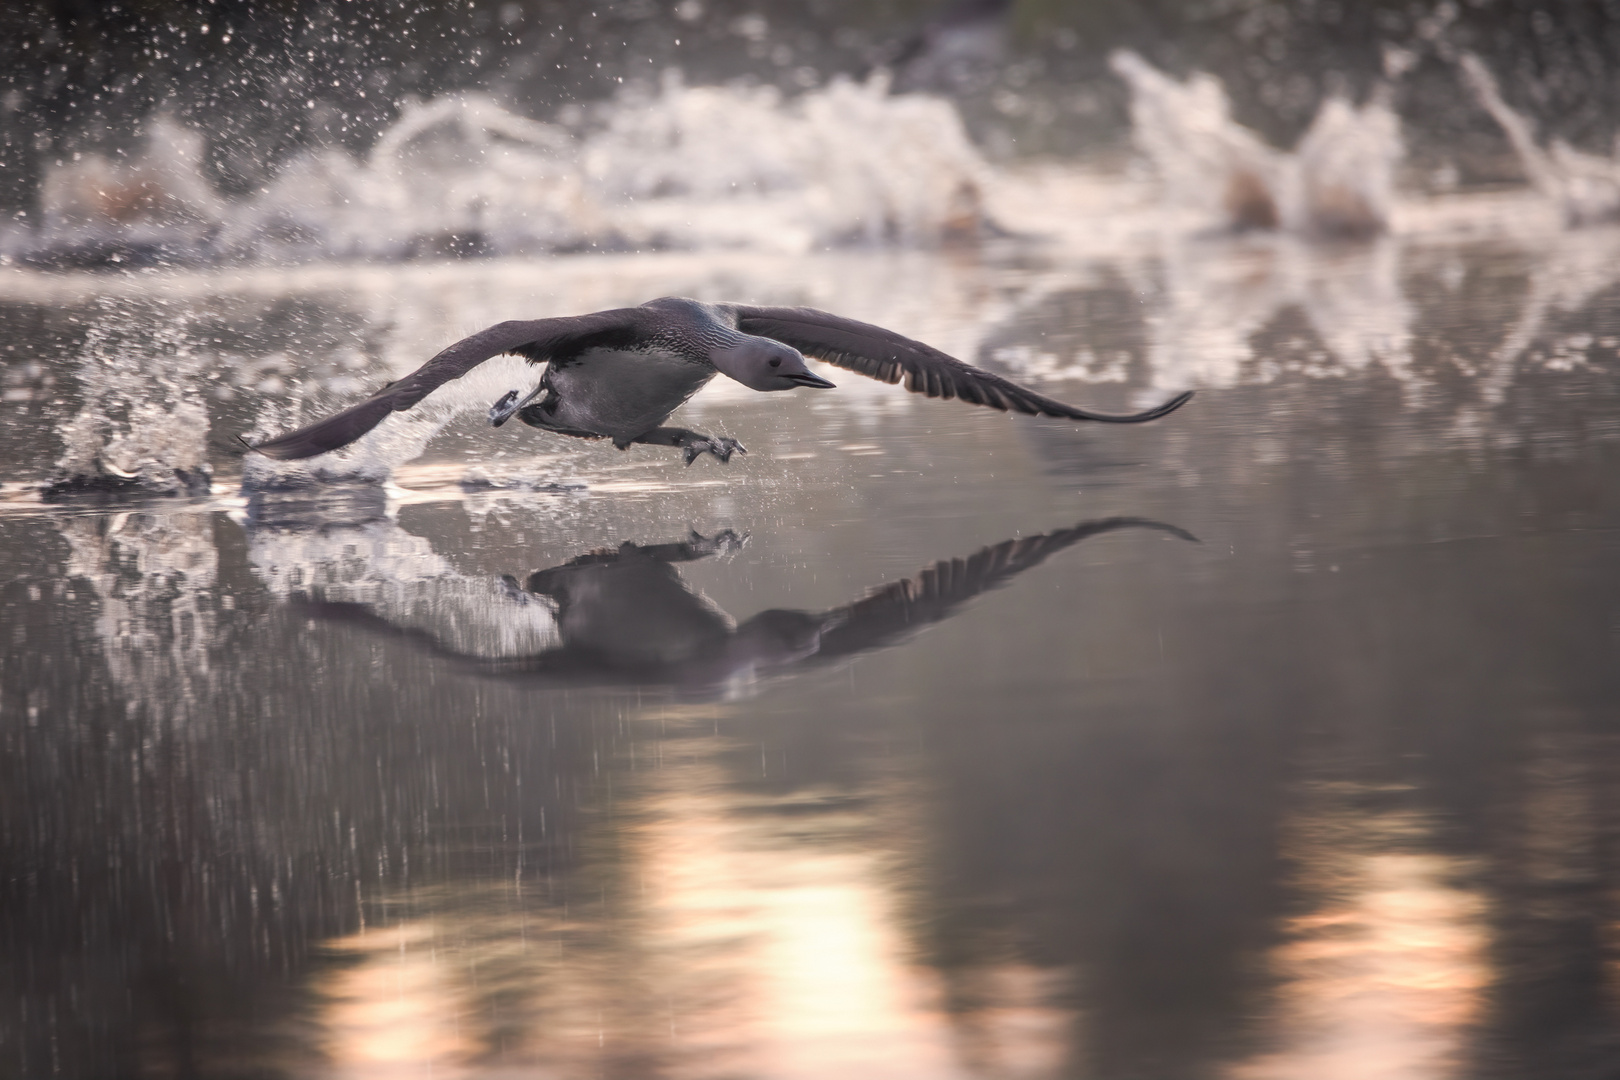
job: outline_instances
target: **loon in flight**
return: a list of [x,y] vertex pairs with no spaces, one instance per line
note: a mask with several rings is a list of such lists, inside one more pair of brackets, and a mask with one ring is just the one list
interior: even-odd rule
[[450,345],[415,371],[359,403],[318,422],[251,447],[276,460],[304,459],[338,449],[363,436],[392,412],[407,410],[440,386],[499,354],[515,354],[547,366],[536,388],[525,396],[512,389],[490,408],[490,419],[497,428],[513,416],[538,429],[589,439],[609,438],[621,451],[633,443],[680,447],[688,465],[705,452],[727,462],[733,452],[747,452],[736,440],[662,425],[671,413],[719,373],[760,392],[835,385],[805,367],[806,356],[893,384],[904,379],[907,390],[1026,414],[1115,423],[1142,423],[1171,413],[1193,396],[1189,390],[1150,410],[1130,415],[1101,414],[1067,405],[881,327],[802,307],[766,307],[662,297],[640,306],[569,317],[503,322]]

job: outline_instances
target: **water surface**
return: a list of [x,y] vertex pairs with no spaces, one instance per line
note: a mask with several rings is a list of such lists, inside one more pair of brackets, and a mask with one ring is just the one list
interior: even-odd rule
[[[0,588],[0,1069],[16,1076],[1482,1077],[1603,1075],[1620,1056],[1620,811],[1614,702],[1620,699],[1620,272],[1615,234],[1449,230],[1359,244],[1205,238],[904,253],[636,255],[363,268],[6,276]],[[1122,411],[1197,387],[1192,405],[1152,426],[1082,427],[924,400],[838,372],[838,391],[763,396],[717,386],[687,407],[686,422],[748,446],[729,466],[483,426],[477,413],[523,373],[498,365],[420,425],[381,433],[352,463],[372,479],[244,487],[236,433],[279,430],[409,369],[449,339],[498,319],[588,310],[667,294],[818,305],[912,333],[1076,403]],[[160,481],[186,470],[192,495],[38,501],[39,483],[105,466]]]

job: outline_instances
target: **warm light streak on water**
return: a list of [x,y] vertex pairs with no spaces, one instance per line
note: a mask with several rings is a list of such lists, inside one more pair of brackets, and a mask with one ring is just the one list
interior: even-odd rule
[[1242,1080],[1280,1080],[1305,1076],[1329,1078],[1389,1077],[1393,1080],[1439,1080],[1464,1074],[1467,1039],[1483,1017],[1484,997],[1490,981],[1485,897],[1460,884],[1472,868],[1463,860],[1423,851],[1426,823],[1411,813],[1369,814],[1328,809],[1319,820],[1301,827],[1299,852],[1304,868],[1298,887],[1314,910],[1289,920],[1269,963],[1280,981],[1262,1038],[1276,1048],[1232,1068],[1231,1075]]
[[[599,838],[629,858],[635,880],[618,882],[563,918],[534,905],[536,884],[519,881],[469,892],[428,889],[383,900],[374,910],[427,909],[432,914],[382,922],[324,945],[335,963],[310,989],[317,1005],[314,1042],[333,1078],[506,1076],[514,1068],[573,1076],[638,1061],[653,1074],[675,1078],[742,1076],[779,1080],[845,1075],[902,1080],[960,1080],[987,1075],[1036,1080],[1061,1074],[1074,1021],[1050,975],[1017,963],[994,963],[974,972],[981,992],[971,1011],[948,1011],[939,977],[914,954],[898,870],[910,796],[886,796],[878,809],[837,791],[800,791],[786,804],[730,790],[717,766],[718,741],[699,738],[665,744],[669,757],[643,776],[618,811],[628,828]],[[605,956],[574,948],[578,941],[610,943]]]
[[463,1028],[466,1003],[458,994],[449,955],[441,962],[435,942],[435,927],[430,923],[401,923],[333,941],[328,947],[346,963],[343,968],[322,980],[314,989],[315,999],[323,1004],[316,1019],[321,1031],[319,1045],[329,1062],[327,1074],[335,1080],[390,1080],[398,1078],[465,1076],[465,1065],[477,1048],[471,1032]]

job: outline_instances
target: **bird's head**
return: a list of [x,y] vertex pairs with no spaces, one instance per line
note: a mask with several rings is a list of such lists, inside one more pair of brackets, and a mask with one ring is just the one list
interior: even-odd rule
[[739,344],[711,350],[710,359],[721,373],[757,391],[765,392],[794,389],[799,387],[832,388],[836,385],[808,370],[801,352],[792,347],[769,338],[746,336]]

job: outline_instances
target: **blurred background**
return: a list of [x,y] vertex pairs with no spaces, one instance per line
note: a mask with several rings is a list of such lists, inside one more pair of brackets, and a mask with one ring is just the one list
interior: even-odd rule
[[405,101],[479,87],[533,120],[567,120],[561,109],[600,103],[678,67],[695,86],[740,79],[793,93],[887,65],[896,70],[898,88],[946,90],[958,101],[976,141],[997,157],[1053,154],[1119,155],[1128,140],[1126,88],[1107,76],[1110,52],[1129,48],[1178,76],[1201,69],[1223,80],[1239,120],[1286,146],[1305,130],[1325,94],[1344,91],[1358,98],[1397,69],[1399,100],[1420,168],[1454,156],[1466,181],[1505,179],[1500,140],[1480,111],[1457,106],[1452,60],[1459,49],[1480,55],[1555,134],[1583,148],[1608,152],[1616,102],[1612,74],[1620,40],[1611,6],[1597,2],[1549,5],[1505,0],[1460,3],[1058,2],[1011,0],[945,4],[914,0],[766,5],[733,2],[574,4],[514,0],[445,4],[381,0],[377,3],[81,3],[20,0],[4,11],[3,140],[7,209],[36,209],[40,168],[72,152],[127,150],[145,118],[159,109],[206,134],[206,175],[233,196],[261,185],[298,150],[329,145],[363,153],[398,116]]
[[1222,81],[1236,119],[1280,147],[1294,144],[1330,94],[1359,99],[1386,84],[1407,131],[1409,181],[1424,189],[1525,179],[1496,125],[1458,89],[1457,56],[1474,53],[1506,84],[1509,103],[1532,112],[1547,134],[1607,156],[1613,137],[1620,33],[1611,6],[1600,1],[1549,5],[1517,0],[1276,4],[1257,2],[1046,3],[1033,0],[933,3],[917,0],[760,5],[723,0],[587,4],[509,0],[440,4],[387,0],[376,3],[81,3],[20,0],[0,13],[0,204],[18,220],[38,219],[42,178],[51,165],[86,153],[135,154],[152,116],[163,116],[202,135],[200,173],[222,196],[238,198],[261,188],[299,154],[330,147],[363,156],[411,103],[476,88],[519,116],[562,125],[577,137],[606,121],[602,108],[627,96],[654,94],[673,71],[695,87],[734,82],[795,94],[886,68],[894,89],[947,93],[981,151],[995,161],[1055,155],[1118,162],[1129,148],[1128,87],[1109,71],[1109,56],[1127,48],[1178,78],[1202,70]]

